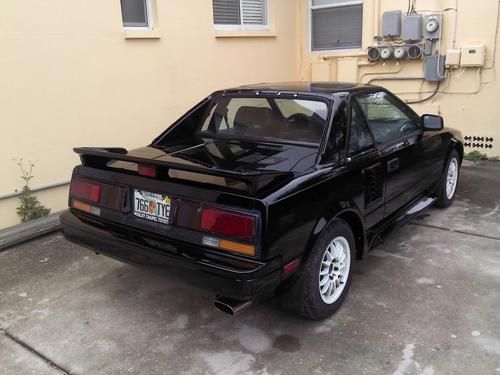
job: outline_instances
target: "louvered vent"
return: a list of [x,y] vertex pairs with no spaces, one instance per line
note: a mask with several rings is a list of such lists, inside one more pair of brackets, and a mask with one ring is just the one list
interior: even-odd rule
[[370,205],[372,203],[377,201],[382,198],[383,194],[383,182],[382,167],[380,163],[364,170],[365,180],[365,188],[366,186],[365,195],[365,207]]

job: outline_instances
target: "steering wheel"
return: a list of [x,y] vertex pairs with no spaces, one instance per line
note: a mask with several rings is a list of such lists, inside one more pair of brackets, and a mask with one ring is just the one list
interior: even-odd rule
[[301,130],[305,130],[305,131],[309,130],[310,124],[310,120],[308,116],[302,113],[295,113],[286,118],[285,121],[284,125],[286,130],[298,130],[297,127],[300,128],[301,125],[307,125],[300,129]]

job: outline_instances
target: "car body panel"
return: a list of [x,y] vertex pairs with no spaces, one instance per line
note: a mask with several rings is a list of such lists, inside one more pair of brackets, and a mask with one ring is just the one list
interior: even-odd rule
[[[275,292],[289,275],[284,274],[283,266],[297,258],[305,260],[324,228],[337,218],[345,220],[354,228],[359,257],[373,246],[381,235],[388,232],[409,207],[423,197],[433,195],[449,154],[454,147],[460,148],[463,141],[460,132],[447,128],[440,131],[425,131],[421,128],[401,140],[373,148],[349,158],[341,151],[330,161],[326,160],[337,112],[357,95],[383,89],[375,86],[338,83],[306,83],[301,82],[239,87],[215,92],[202,101],[147,146],[128,151],[120,148],[77,148],[82,164],[73,170],[73,180],[82,179],[102,184],[100,216],[91,216],[71,207],[61,218],[64,233],[69,239],[111,256],[134,262],[135,247],[139,258],[154,264],[188,270],[183,276],[220,294],[239,299],[251,299]],[[231,138],[213,138],[189,134],[212,98],[219,95],[246,95],[317,98],[329,104],[329,114],[321,143],[317,145],[286,141]],[[199,213],[206,205],[253,215],[258,218],[255,257],[216,250],[203,244],[203,233],[186,227],[190,217],[199,219]],[[132,196],[135,188],[167,195],[171,198],[171,222],[167,225],[142,221],[132,214]],[[138,165],[155,166],[156,177],[138,175]],[[209,281],[203,283],[203,274]],[[415,121],[421,121],[415,113]]]

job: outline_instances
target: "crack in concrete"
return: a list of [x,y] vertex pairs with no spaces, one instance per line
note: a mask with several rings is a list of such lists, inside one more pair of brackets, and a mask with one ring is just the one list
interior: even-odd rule
[[16,336],[9,332],[5,329],[0,327],[0,333],[25,349],[40,359],[48,365],[63,374],[68,375],[73,374],[69,370],[58,364],[53,361],[49,358],[44,355]]
[[419,223],[410,223],[413,225],[426,227],[440,230],[452,232],[467,235],[478,237],[482,238],[495,240],[500,241],[500,238],[492,236],[474,233],[463,231],[460,230],[447,228],[429,224]]

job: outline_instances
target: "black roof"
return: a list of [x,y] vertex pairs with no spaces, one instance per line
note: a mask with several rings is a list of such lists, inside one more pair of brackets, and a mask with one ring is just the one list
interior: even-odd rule
[[246,85],[234,88],[226,91],[275,91],[303,93],[331,94],[345,92],[363,91],[368,89],[372,89],[377,86],[354,83],[338,82],[319,82],[299,81],[297,82],[264,83],[250,85]]

